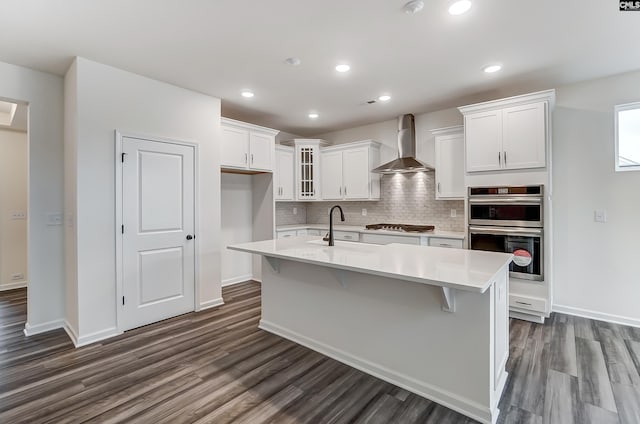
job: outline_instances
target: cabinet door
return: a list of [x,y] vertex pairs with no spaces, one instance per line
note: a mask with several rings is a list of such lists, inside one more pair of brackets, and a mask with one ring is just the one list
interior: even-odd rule
[[231,127],[222,126],[221,160],[221,166],[237,168],[247,168],[248,164],[249,135],[249,131]]
[[465,126],[466,171],[469,172],[484,171],[501,169],[502,163],[502,110],[481,112],[465,115]]
[[343,192],[345,199],[368,199],[370,196],[369,190],[370,184],[370,175],[371,171],[369,168],[368,147],[344,150],[343,155]]
[[288,151],[280,150],[276,152],[277,161],[276,159],[276,172],[277,178],[273,180],[276,181],[276,198],[279,200],[294,200],[294,155],[292,150]]
[[252,169],[268,171],[273,171],[273,160],[272,158],[274,146],[274,137],[269,135],[262,134],[254,132],[250,132],[249,161],[249,167]]
[[320,196],[319,185],[319,160],[318,147],[315,145],[296,145],[296,174],[295,180],[296,190],[296,200],[316,200]]
[[463,199],[465,195],[464,176],[464,142],[463,133],[453,135],[436,137],[435,144],[436,166],[435,174],[436,178],[436,199]]
[[505,169],[513,169],[545,167],[545,147],[546,133],[545,110],[546,104],[542,102],[531,104],[511,107],[503,109],[503,165]]
[[338,200],[344,198],[343,187],[343,151],[333,151],[331,152],[321,152],[321,159],[322,163],[321,178],[323,191],[322,192],[322,200]]

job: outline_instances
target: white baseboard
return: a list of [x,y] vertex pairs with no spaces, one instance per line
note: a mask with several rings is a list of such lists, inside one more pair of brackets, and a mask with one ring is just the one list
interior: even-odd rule
[[[107,329],[81,336],[70,335],[75,346],[77,348],[110,338],[124,333],[120,331],[115,327]],[[72,329],[69,325],[69,331],[67,331],[67,327],[65,325],[65,331],[73,333]]]
[[221,286],[224,287],[233,285],[245,282],[254,278],[251,274],[241,276],[237,277],[235,277],[223,280]]
[[31,325],[27,322],[23,331],[27,337],[61,328],[64,328],[64,320],[60,319],[61,320],[55,320],[35,325]]
[[218,298],[216,299],[215,299],[203,302],[200,303],[198,311],[201,311],[219,306],[224,304],[223,298]]
[[584,309],[569,306],[554,304],[553,307],[553,311],[556,312],[571,315],[607,322],[640,328],[640,319],[605,313]]
[[20,281],[16,282],[4,283],[0,284],[0,291],[5,291],[23,288],[26,288],[28,283],[26,282],[28,281]]
[[520,312],[512,310],[509,311],[509,316],[512,318],[521,319],[519,320],[524,320],[540,324],[544,324],[545,317],[538,315]]
[[409,376],[397,373],[392,370],[330,346],[261,319],[258,327],[264,330],[290,340],[373,376],[410,391],[481,422],[489,424],[496,421],[499,411],[496,407],[492,410],[472,400],[462,397],[438,387],[426,384]]
[[77,332],[69,323],[65,318],[63,328],[75,346],[78,347],[78,337]]

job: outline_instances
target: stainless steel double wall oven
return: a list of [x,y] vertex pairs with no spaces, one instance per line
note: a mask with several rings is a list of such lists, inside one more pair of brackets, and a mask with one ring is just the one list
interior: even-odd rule
[[510,273],[511,277],[538,281],[542,281],[544,277],[544,210],[543,206],[544,194],[542,185],[534,186],[506,187],[469,187],[468,210],[468,232],[470,249],[503,252],[514,254],[514,259],[510,266]]

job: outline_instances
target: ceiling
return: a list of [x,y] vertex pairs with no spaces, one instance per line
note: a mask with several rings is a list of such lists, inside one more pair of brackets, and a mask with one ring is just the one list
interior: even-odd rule
[[[4,2],[0,20],[0,60],[62,75],[76,55],[210,95],[222,98],[223,115],[305,136],[390,119],[402,113],[418,113],[466,104],[477,100],[554,87],[558,85],[640,69],[640,58],[635,45],[640,36],[640,13],[619,12],[617,0],[534,0],[473,0],[471,11],[459,16],[448,15],[448,0],[425,0],[424,10],[412,16],[403,12],[404,0],[244,0],[135,0],[34,0]],[[503,71],[486,75],[480,68],[491,62],[502,62]],[[365,102],[385,93],[392,95],[391,101],[369,105]],[[333,68],[340,62],[351,64],[351,72],[339,74]],[[295,67],[283,63],[287,57],[299,57],[303,63]],[[243,89],[251,89],[256,96],[248,100],[239,95]],[[307,116],[310,111],[318,112],[320,117],[312,121]]]

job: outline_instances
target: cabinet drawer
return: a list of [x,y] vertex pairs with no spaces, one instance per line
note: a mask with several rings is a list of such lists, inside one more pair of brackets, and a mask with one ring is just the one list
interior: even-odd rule
[[509,306],[512,308],[527,310],[545,313],[546,311],[546,300],[541,298],[509,294]]
[[458,239],[454,239],[434,237],[429,237],[429,246],[443,247],[448,248],[463,248],[463,240]]
[[337,231],[334,231],[334,240],[353,241],[358,242],[359,240],[359,233],[357,232]]
[[302,230],[297,230],[296,233],[297,236],[302,236],[310,234],[308,229],[300,229]]
[[365,243],[385,245],[387,244],[396,243],[415,245],[420,245],[420,237],[403,236],[363,233],[361,236],[361,242]]
[[307,231],[307,235],[316,236],[320,236],[325,234],[327,232],[317,229],[309,229],[305,231]]
[[295,230],[288,230],[284,231],[278,231],[277,234],[277,239],[294,237],[297,235],[297,231]]

